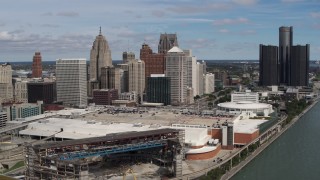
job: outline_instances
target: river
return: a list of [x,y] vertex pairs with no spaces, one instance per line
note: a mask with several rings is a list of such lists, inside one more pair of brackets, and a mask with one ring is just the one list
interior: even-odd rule
[[271,144],[259,155],[233,177],[230,180],[299,180],[303,179],[308,180],[320,180],[320,103],[317,103],[313,108],[304,115],[289,129],[281,136]]

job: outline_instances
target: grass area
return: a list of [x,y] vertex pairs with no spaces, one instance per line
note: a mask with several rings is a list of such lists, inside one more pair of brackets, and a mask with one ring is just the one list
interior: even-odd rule
[[[1,172],[0,173],[4,174],[5,173],[13,170],[24,166],[24,161],[20,161],[18,162],[13,166],[9,169],[7,169]],[[0,179],[2,180],[1,177]]]
[[3,180],[16,180],[13,178],[9,177],[1,175],[0,174],[0,179]]

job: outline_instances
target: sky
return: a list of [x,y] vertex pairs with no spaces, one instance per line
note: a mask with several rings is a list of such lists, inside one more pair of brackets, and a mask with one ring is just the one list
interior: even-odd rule
[[41,51],[43,61],[53,61],[59,58],[84,58],[89,59],[93,41],[99,33],[100,25],[103,33],[109,44],[113,60],[122,60],[122,51],[133,51],[139,59],[139,52],[143,43],[149,44],[155,53],[158,45],[160,33],[177,33],[180,49],[191,49],[193,55],[202,60],[259,60],[259,44],[279,46],[279,26],[293,26],[293,44],[310,44],[310,60],[320,60],[320,0],[314,0],[116,0],[0,0],[0,62],[31,61],[35,51]]

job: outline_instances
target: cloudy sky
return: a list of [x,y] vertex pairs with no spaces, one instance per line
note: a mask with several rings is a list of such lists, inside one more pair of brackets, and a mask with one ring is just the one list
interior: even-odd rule
[[51,61],[60,58],[74,58],[78,57],[89,58],[90,50],[96,35],[98,35],[100,26],[109,43],[112,53],[113,60],[121,60],[122,52],[129,50],[134,52],[138,58],[142,43],[147,42],[156,53],[160,33],[177,33],[180,49],[192,49],[193,54],[199,59],[215,60],[222,59],[259,59],[259,44],[265,44],[278,45],[278,27],[283,26],[293,26],[294,35],[293,40],[295,44],[311,44],[311,60],[320,60],[320,0],[314,0],[115,0],[1,0],[0,5],[0,61],[32,61],[32,57],[35,51],[41,51],[44,61]]

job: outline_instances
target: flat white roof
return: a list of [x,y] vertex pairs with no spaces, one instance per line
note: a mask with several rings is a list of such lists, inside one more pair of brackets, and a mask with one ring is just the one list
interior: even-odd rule
[[194,154],[205,153],[213,151],[218,147],[216,146],[203,146],[205,147],[194,149],[190,148],[186,148],[186,154]]
[[253,133],[259,129],[259,127],[258,126],[268,121],[269,120],[261,120],[253,119],[251,120],[241,120],[237,121],[234,125],[234,132],[237,133],[242,133],[249,134]]
[[272,105],[264,103],[256,103],[244,101],[240,102],[231,102],[219,103],[218,105],[219,107],[235,109],[267,109],[271,107]]
[[[55,137],[59,138],[74,139],[78,139],[92,137],[105,136],[106,134],[126,132],[132,131],[135,132],[147,131],[157,129],[169,128],[180,129],[185,129],[185,142],[193,145],[194,146],[204,145],[211,138],[207,133],[207,128],[200,128],[184,127],[178,128],[170,126],[150,125],[146,125],[139,123],[134,124],[126,123],[106,123],[91,121],[76,119],[50,118],[36,122],[30,123],[26,129],[19,132],[21,135],[44,136],[50,136],[56,133]],[[64,131],[60,132],[62,128]]]

